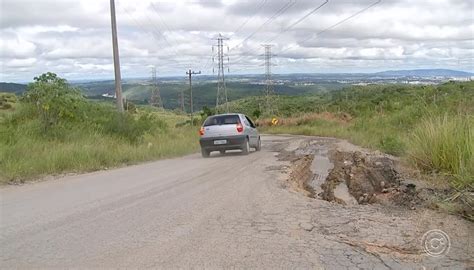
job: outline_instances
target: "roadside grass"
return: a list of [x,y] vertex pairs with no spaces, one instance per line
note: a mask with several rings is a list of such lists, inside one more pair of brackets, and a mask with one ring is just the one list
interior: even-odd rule
[[296,125],[286,124],[271,126],[260,127],[261,132],[272,134],[280,134],[284,133],[288,134],[313,136],[334,137],[342,139],[347,139],[353,143],[371,149],[378,149],[384,152],[394,155],[400,155],[405,152],[406,146],[404,135],[387,124],[383,117],[378,117],[374,118],[358,118],[346,123],[337,120],[323,119],[312,120],[303,124]]
[[414,129],[409,138],[409,147],[408,158],[420,169],[427,172],[434,172],[446,174],[453,178],[453,184],[460,189],[474,184],[474,118],[463,115],[442,115],[444,116],[431,117],[424,120]]
[[49,175],[86,172],[133,164],[146,161],[179,156],[198,151],[198,138],[196,127],[184,126],[176,128],[174,123],[185,120],[184,116],[152,110],[142,110],[136,114],[118,114],[110,104],[88,103],[86,121],[70,121],[45,132],[39,120],[32,115],[31,107],[20,103],[14,113],[0,112],[0,183],[7,183],[22,182],[39,178]]
[[415,124],[413,128],[404,129],[388,126],[392,119],[385,120],[379,117],[371,119],[356,119],[348,123],[342,123],[338,121],[318,119],[301,125],[281,125],[260,127],[261,132],[272,134],[287,134],[330,137],[346,139],[355,144],[371,149],[380,151],[405,158],[412,166],[419,169],[428,174],[435,173],[448,177],[456,188],[462,189],[474,185],[474,118],[463,115],[445,115],[439,116],[427,117]]
[[[285,110],[280,113],[280,123],[275,126],[268,125],[271,119],[259,119],[260,129],[263,133],[278,134],[283,133],[335,137],[348,140],[355,144],[401,157],[414,167],[430,175],[437,175],[455,188],[472,190],[474,186],[474,82],[458,83],[451,82],[435,86],[375,86],[350,88],[311,99],[312,109],[306,98],[300,103],[305,105],[302,112],[286,111],[287,106],[282,106],[286,101],[286,97],[279,97],[279,109]],[[243,110],[250,111],[249,102],[242,102]],[[288,104],[295,104],[295,97],[288,98]]]

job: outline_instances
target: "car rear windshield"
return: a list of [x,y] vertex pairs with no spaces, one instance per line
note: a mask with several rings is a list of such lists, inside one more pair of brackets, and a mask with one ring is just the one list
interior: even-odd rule
[[236,124],[240,123],[240,120],[238,115],[224,115],[220,116],[214,116],[210,117],[204,122],[204,126],[223,125]]

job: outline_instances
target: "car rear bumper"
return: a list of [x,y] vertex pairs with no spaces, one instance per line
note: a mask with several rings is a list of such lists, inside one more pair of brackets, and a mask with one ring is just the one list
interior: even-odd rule
[[[243,144],[247,138],[246,135],[239,135],[235,136],[215,137],[204,138],[201,138],[200,141],[201,148],[211,151],[228,150],[241,149]],[[227,142],[226,144],[216,145],[213,142],[217,140],[226,140]]]

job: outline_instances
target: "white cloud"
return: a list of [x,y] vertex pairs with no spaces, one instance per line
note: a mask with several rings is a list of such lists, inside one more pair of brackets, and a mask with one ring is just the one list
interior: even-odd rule
[[33,65],[37,62],[37,59],[35,58],[27,58],[23,59],[16,59],[8,60],[5,64],[6,67],[11,68],[22,68],[29,67]]
[[36,46],[34,43],[24,39],[20,37],[7,37],[1,39],[0,44],[0,56],[2,59],[7,58],[26,58],[30,56],[35,56]]
[[[215,43],[213,39],[219,32],[231,38],[228,42],[231,48],[240,45],[230,52],[231,69],[259,73],[263,72],[261,65],[262,43],[273,38],[274,50],[278,64],[274,72],[321,72],[354,71],[358,68],[370,71],[399,68],[445,67],[474,71],[474,29],[473,2],[468,0],[383,0],[380,4],[352,19],[319,35],[316,34],[375,1],[371,0],[350,1],[340,0],[330,0],[328,4],[289,31],[281,31],[324,1],[299,0],[283,13],[272,20],[272,15],[287,4],[289,0],[267,0],[262,8],[258,9],[263,1],[209,0],[146,0],[142,1],[116,0],[120,52],[123,77],[148,76],[150,66],[157,65],[160,75],[182,74],[186,68],[201,69],[206,73],[212,73],[211,46]],[[48,71],[58,72],[71,79],[95,77],[113,78],[109,8],[109,1],[83,0],[3,0],[0,22],[2,80],[29,80],[40,73]],[[253,32],[253,37],[241,42]]]

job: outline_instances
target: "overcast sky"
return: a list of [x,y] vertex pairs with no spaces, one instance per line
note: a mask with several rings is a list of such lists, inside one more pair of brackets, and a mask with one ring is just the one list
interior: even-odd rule
[[[150,76],[151,66],[156,66],[159,76],[184,75],[187,68],[201,70],[206,74],[212,74],[212,47],[219,32],[228,37],[230,74],[255,73],[264,73],[261,44],[267,42],[274,44],[273,73],[320,72],[370,72],[392,69],[440,68],[474,71],[474,0],[385,0],[341,24],[331,27],[372,4],[378,0],[331,0],[299,23],[294,24],[326,1],[314,0],[172,0],[152,1],[116,0],[116,5],[122,73],[123,78]],[[0,14],[1,22],[0,81],[24,82],[43,72],[50,71],[68,79],[113,79],[113,66],[109,0],[1,0]]]

